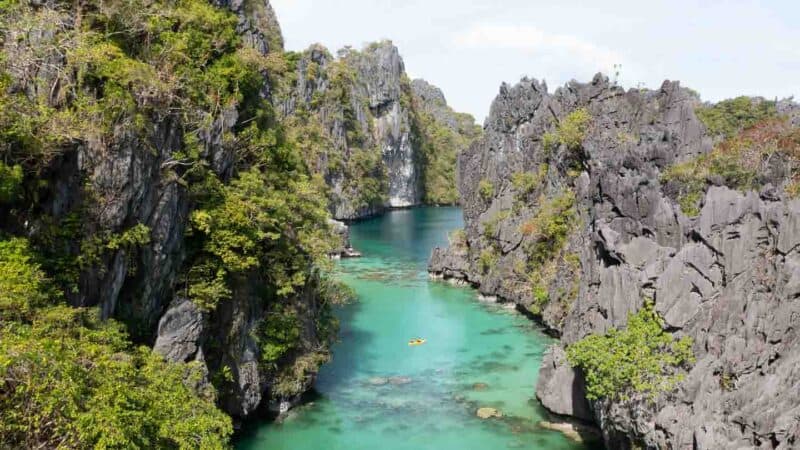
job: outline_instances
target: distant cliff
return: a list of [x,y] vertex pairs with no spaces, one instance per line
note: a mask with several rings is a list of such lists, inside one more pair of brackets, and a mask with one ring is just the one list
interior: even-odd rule
[[550,94],[545,84],[527,79],[514,86],[502,85],[486,123],[484,137],[459,157],[458,176],[467,228],[452,235],[449,248],[434,250],[429,269],[434,276],[466,281],[488,296],[513,303],[545,325],[562,342],[544,357],[536,395],[551,412],[599,424],[609,448],[717,449],[722,448],[795,448],[800,442],[799,343],[797,321],[800,316],[800,150],[797,107],[793,103],[741,98],[714,105],[702,104],[694,93],[670,81],[657,90],[623,90],[598,74],[590,83],[572,82]]
[[410,82],[397,48],[389,40],[371,44],[359,51],[348,48],[339,51],[336,59],[323,47],[315,44],[303,53],[287,53],[283,74],[278,83],[275,100],[284,119],[298,134],[298,138],[305,143],[307,162],[314,172],[320,174],[329,186],[331,210],[335,219],[356,219],[379,213],[387,208],[406,207],[423,203],[450,204],[457,202],[455,191],[455,155],[469,145],[481,132],[469,115],[455,113],[448,107],[441,92],[423,81]]

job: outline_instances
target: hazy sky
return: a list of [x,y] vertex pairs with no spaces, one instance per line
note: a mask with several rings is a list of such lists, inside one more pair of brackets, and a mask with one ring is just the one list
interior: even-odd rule
[[450,104],[457,110],[472,113],[482,123],[501,82],[516,82],[524,75],[546,80],[551,91],[571,79],[587,82],[596,71],[612,73],[614,64],[622,64],[620,82],[627,86],[658,87],[664,79],[675,79],[700,92],[703,99],[712,101],[743,94],[769,97],[800,96],[800,0],[669,0],[547,0],[271,0],[278,14],[288,50],[301,50],[318,41],[334,51],[345,45],[360,47],[369,41],[390,38],[399,48],[411,78],[422,77],[442,88]]

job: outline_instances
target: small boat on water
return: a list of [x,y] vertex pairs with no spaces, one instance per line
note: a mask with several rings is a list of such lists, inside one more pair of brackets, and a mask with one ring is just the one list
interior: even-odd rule
[[422,338],[413,338],[415,339],[411,339],[408,343],[409,346],[417,346],[422,345],[426,343],[426,339]]

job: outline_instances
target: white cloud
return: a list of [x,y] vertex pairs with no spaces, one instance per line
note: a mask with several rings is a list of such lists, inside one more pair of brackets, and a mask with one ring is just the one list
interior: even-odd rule
[[615,64],[622,64],[626,66],[623,56],[617,52],[592,43],[572,35],[549,33],[532,26],[502,25],[483,25],[473,25],[470,29],[454,34],[453,43],[459,47],[469,49],[499,49],[523,51],[552,62],[560,60],[570,66],[578,65],[585,66],[590,70],[601,70],[609,74]]

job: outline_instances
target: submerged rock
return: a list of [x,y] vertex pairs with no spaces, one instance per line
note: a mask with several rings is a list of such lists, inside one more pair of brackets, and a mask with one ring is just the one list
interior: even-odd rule
[[561,432],[563,434],[568,438],[578,443],[592,442],[601,440],[600,432],[597,428],[571,423],[559,423],[543,421],[538,424],[539,426],[545,429]]
[[369,384],[375,386],[380,386],[385,385],[389,383],[389,379],[388,378],[380,377],[374,377],[367,380],[368,385]]
[[394,377],[390,377],[388,380],[389,383],[396,386],[408,384],[412,382],[412,380],[410,377],[400,376],[396,376]]
[[494,408],[488,407],[482,407],[477,409],[476,416],[482,419],[501,418],[503,417],[503,414],[498,410]]

